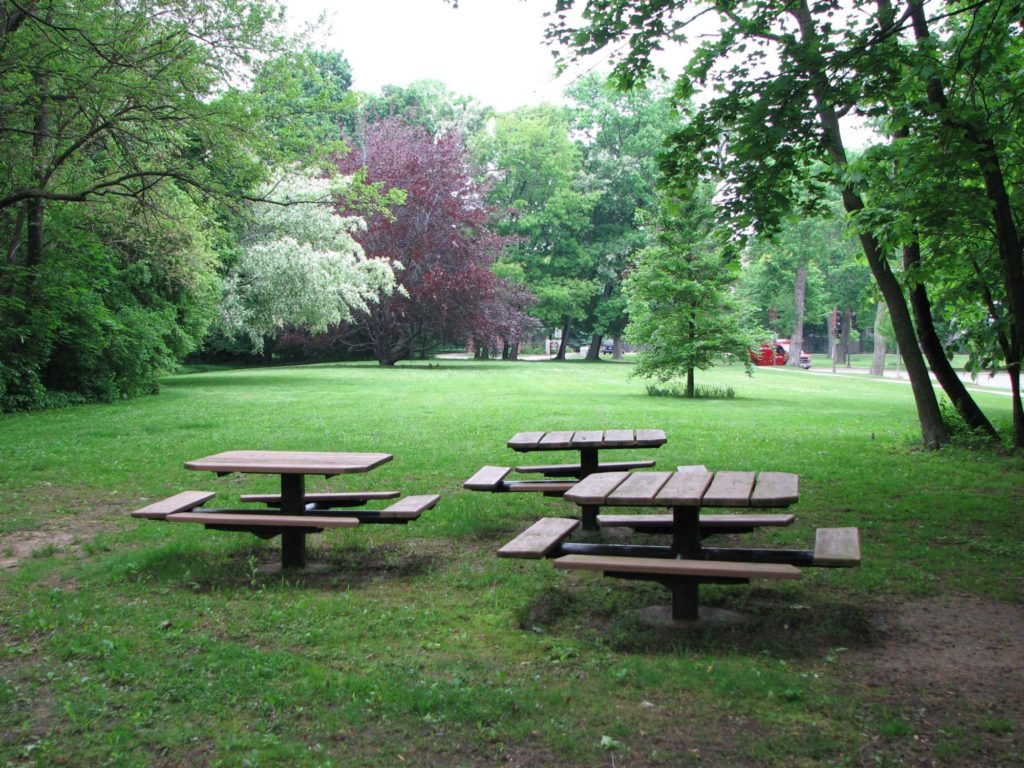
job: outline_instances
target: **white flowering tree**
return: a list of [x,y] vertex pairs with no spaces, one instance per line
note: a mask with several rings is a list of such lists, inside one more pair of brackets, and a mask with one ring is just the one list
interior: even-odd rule
[[229,335],[245,335],[257,354],[286,325],[324,332],[328,326],[351,320],[353,310],[367,310],[369,306],[395,290],[394,264],[387,260],[367,258],[351,233],[366,226],[361,218],[335,215],[332,202],[338,181],[303,176],[294,176],[261,191],[261,198],[276,201],[254,203],[254,221],[243,252],[227,276],[221,316],[222,329]]

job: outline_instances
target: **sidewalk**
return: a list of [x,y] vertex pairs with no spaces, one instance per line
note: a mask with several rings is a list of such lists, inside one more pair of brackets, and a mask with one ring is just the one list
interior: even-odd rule
[[[998,372],[993,375],[987,372],[980,373],[975,381],[969,373],[958,371],[958,376],[969,386],[979,390],[996,394],[1011,394],[1010,380],[1007,372]],[[837,365],[833,375],[831,364],[826,358],[820,366],[812,356],[812,367],[808,372],[819,375],[854,376],[870,376],[869,368],[856,368]],[[900,371],[886,370],[884,374],[884,379],[909,383],[909,379],[905,369]],[[930,374],[932,381],[936,380],[934,374]],[[871,377],[880,381],[883,377]]]

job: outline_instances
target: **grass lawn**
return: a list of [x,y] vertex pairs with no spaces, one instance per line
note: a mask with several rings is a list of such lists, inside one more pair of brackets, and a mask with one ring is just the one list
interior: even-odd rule
[[[1024,462],[1021,457],[960,448],[920,451],[911,392],[904,383],[776,370],[722,369],[698,376],[698,383],[735,389],[735,400],[649,398],[626,364],[441,362],[382,368],[353,364],[215,372],[167,378],[159,397],[0,418],[0,564],[0,765],[643,766],[1022,765],[1021,602],[1024,595]],[[520,430],[664,428],[670,442],[648,455],[662,468],[700,462],[712,469],[780,470],[802,475],[796,524],[736,539],[759,547],[810,548],[816,527],[855,525],[861,529],[864,565],[854,570],[808,569],[801,581],[702,588],[703,603],[742,612],[748,623],[683,630],[643,625],[638,609],[669,601],[659,585],[555,571],[549,562],[497,559],[493,551],[537,517],[577,511],[561,499],[465,492],[460,484],[482,465],[516,463],[504,441]],[[182,462],[226,449],[389,451],[395,460],[368,475],[310,480],[308,488],[390,489],[443,495],[439,506],[408,526],[369,526],[310,537],[310,558],[327,564],[323,571],[272,576],[259,567],[278,558],[278,540],[129,518],[128,511],[186,488],[217,491],[216,505],[233,506],[238,494],[276,490],[276,478],[188,472]],[[1008,429],[1010,398],[986,392],[978,400],[997,426]]]

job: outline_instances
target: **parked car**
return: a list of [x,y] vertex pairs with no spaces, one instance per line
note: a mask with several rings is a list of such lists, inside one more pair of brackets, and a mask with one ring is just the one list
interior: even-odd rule
[[[786,364],[789,360],[790,339],[777,339],[773,342],[765,342],[756,350],[752,349],[748,351],[751,361],[758,366],[781,366]],[[801,351],[799,363],[800,368],[808,369],[812,366],[809,354]]]

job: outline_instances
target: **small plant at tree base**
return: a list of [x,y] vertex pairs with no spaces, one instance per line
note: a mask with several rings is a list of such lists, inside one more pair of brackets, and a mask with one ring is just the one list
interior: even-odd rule
[[654,397],[670,397],[700,399],[735,399],[735,390],[731,387],[696,385],[691,396],[684,385],[678,382],[669,382],[663,385],[651,384],[646,387],[647,394]]

